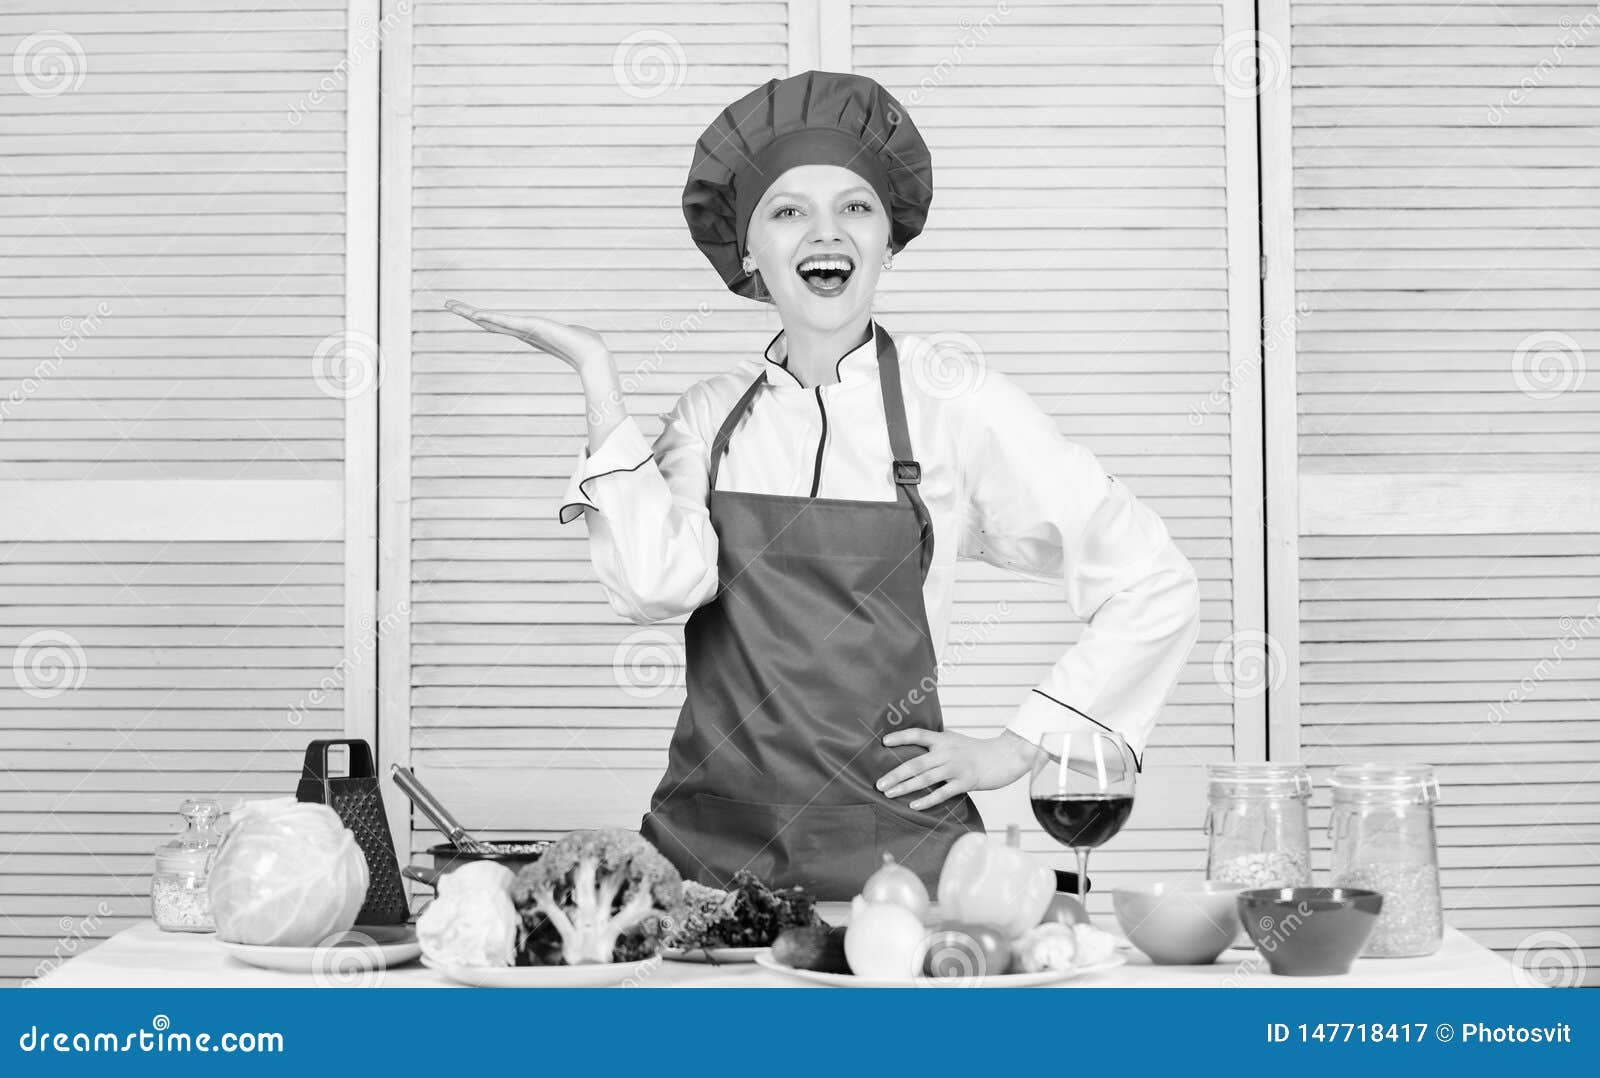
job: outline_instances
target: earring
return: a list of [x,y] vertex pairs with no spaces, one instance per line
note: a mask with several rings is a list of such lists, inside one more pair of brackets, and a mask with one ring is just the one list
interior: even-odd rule
[[893,262],[893,252],[891,251],[886,255],[882,265],[884,269],[888,269],[892,268]]
[[745,255],[741,261],[741,266],[745,274],[749,275],[755,272],[756,266],[753,257],[749,255]]

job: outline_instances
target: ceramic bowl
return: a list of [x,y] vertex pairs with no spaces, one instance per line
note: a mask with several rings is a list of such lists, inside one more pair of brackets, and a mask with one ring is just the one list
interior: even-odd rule
[[1200,880],[1188,881],[1165,881],[1143,886],[1117,888],[1113,894],[1115,916],[1128,939],[1158,965],[1203,965],[1213,962],[1236,939],[1239,929],[1237,898],[1246,889],[1240,885]]
[[1379,892],[1342,888],[1302,887],[1244,891],[1237,896],[1238,915],[1253,943],[1267,961],[1273,973],[1286,976],[1328,976],[1348,973],[1354,959],[1359,955],[1375,927],[1383,900]]

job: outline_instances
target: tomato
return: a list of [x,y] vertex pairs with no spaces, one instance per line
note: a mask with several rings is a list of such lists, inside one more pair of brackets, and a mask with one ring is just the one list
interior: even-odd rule
[[928,936],[924,972],[935,978],[969,979],[1004,974],[1009,967],[1011,958],[1009,941],[1003,929],[994,925],[955,921],[946,921],[936,926]]
[[1062,892],[1056,892],[1045,911],[1040,923],[1086,924],[1090,923],[1085,909],[1076,897]]

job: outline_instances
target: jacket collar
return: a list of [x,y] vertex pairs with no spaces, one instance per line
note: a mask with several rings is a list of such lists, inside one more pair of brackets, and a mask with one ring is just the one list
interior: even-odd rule
[[[867,337],[863,342],[840,358],[835,366],[839,382],[849,382],[877,377],[876,335],[878,329],[873,319],[869,324]],[[787,342],[785,333],[781,330],[772,340],[764,351],[765,371],[768,384],[777,387],[807,389],[787,367]]]

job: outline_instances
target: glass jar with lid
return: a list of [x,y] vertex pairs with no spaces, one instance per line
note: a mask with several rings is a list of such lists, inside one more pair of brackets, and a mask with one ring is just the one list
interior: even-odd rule
[[1437,854],[1434,807],[1439,791],[1431,766],[1362,764],[1337,767],[1329,778],[1333,796],[1330,830],[1333,885],[1377,891],[1384,896],[1380,915],[1363,955],[1378,957],[1408,957],[1432,954],[1441,946],[1443,932],[1442,901]]
[[210,932],[215,930],[209,899],[208,886],[211,863],[221,838],[220,805],[214,800],[190,799],[183,802],[179,810],[186,823],[183,831],[156,850],[151,887],[152,916],[157,926],[166,931]]
[[1312,786],[1304,765],[1275,763],[1228,763],[1208,766],[1208,810],[1205,826],[1208,842],[1207,879],[1242,885],[1252,889],[1309,886],[1312,880],[1307,805]]

